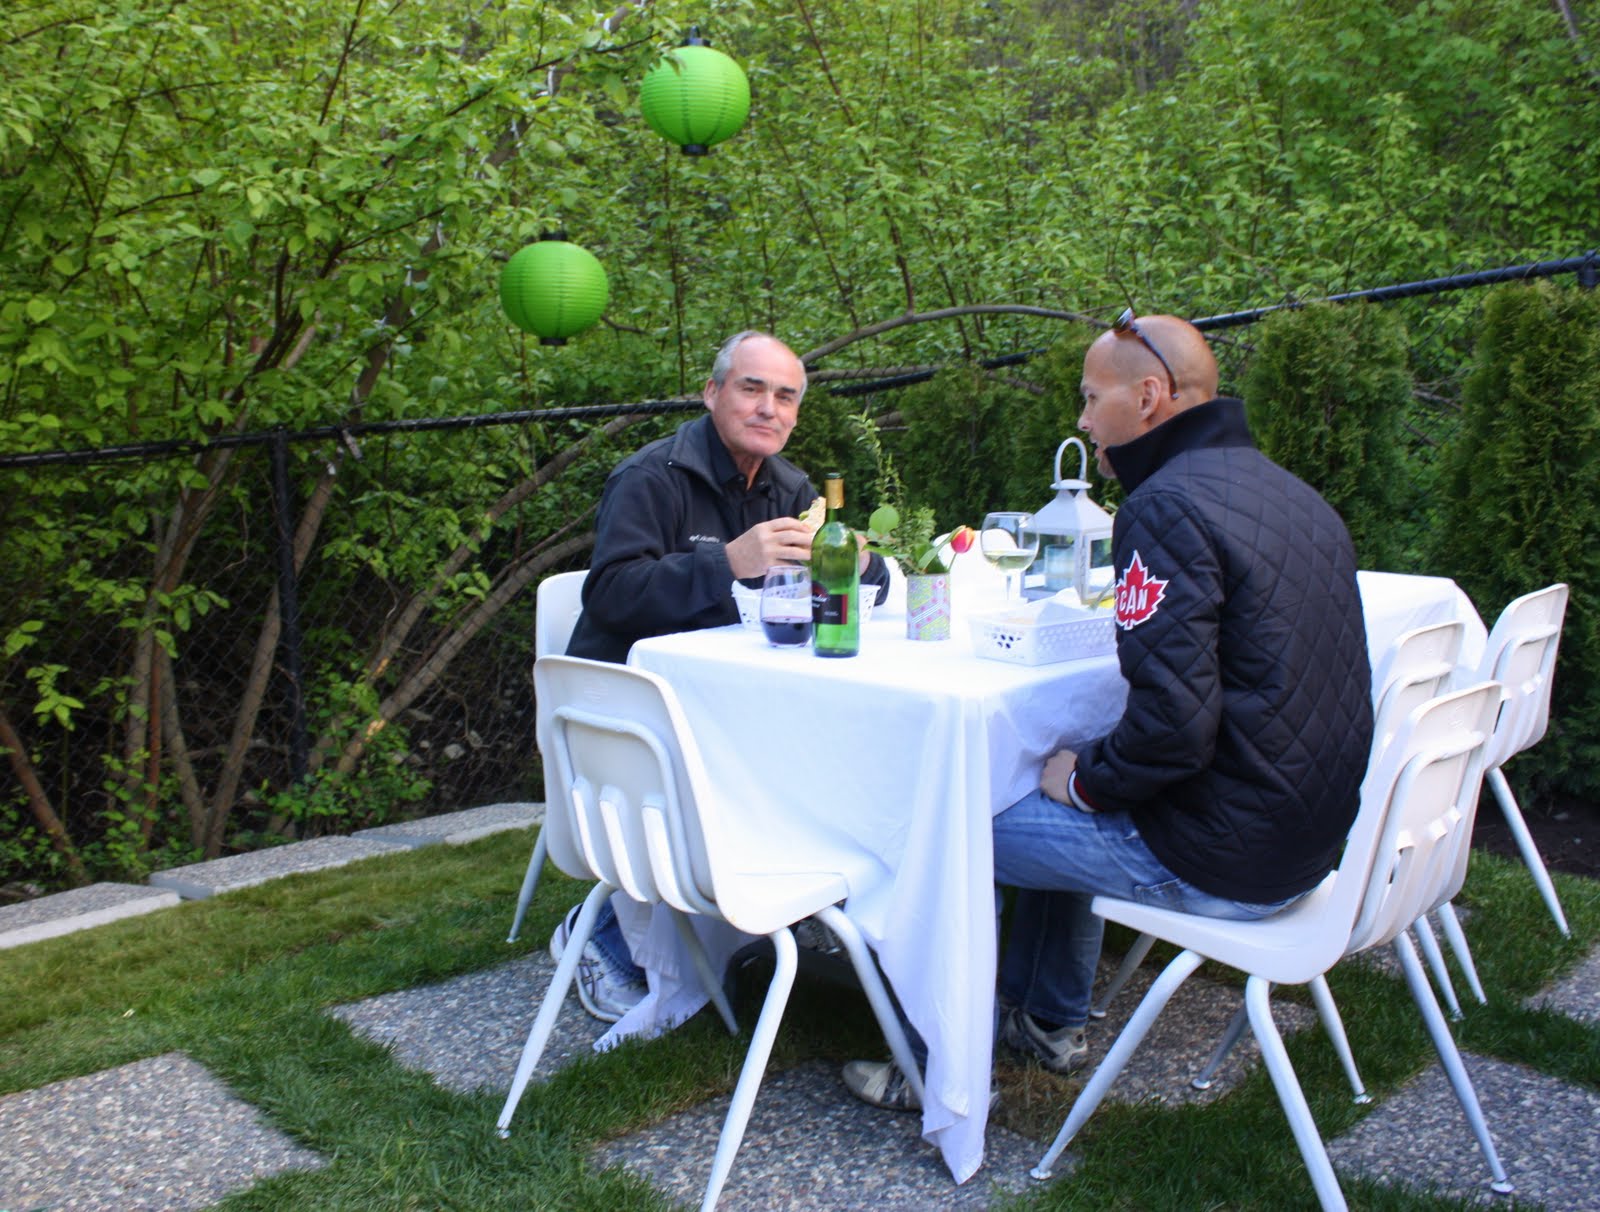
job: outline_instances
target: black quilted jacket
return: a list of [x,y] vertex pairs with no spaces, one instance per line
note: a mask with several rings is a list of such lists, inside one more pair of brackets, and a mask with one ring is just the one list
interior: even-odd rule
[[1078,756],[1078,789],[1098,807],[1128,810],[1147,846],[1175,873],[1207,893],[1255,903],[1271,903],[1311,888],[1334,866],[1356,811],[1371,740],[1370,673],[1352,543],[1339,516],[1315,491],[1255,449],[1240,400],[1221,397],[1182,413],[1133,441],[1108,450],[1113,466],[1129,494],[1114,518],[1119,663],[1130,688],[1125,714],[1113,732],[1085,746]]

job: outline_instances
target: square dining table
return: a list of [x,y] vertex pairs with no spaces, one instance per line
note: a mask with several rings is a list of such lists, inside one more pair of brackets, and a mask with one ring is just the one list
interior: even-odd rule
[[[649,638],[633,645],[629,662],[664,677],[682,703],[711,778],[745,817],[740,833],[751,864],[766,869],[823,864],[846,875],[850,892],[843,907],[874,951],[906,1014],[929,1048],[922,1136],[939,1148],[957,1183],[981,1167],[989,1096],[997,945],[990,819],[1036,787],[1042,761],[1059,747],[1073,748],[1110,730],[1120,716],[1127,691],[1114,654],[1027,667],[977,655],[958,594],[956,622],[948,641],[910,641],[892,601],[862,626],[860,653],[849,659],[821,659],[808,649],[769,646],[761,632],[737,626]],[[1474,665],[1484,643],[1484,628],[1469,600],[1450,579],[1362,572],[1360,582],[1373,661],[1400,632],[1431,622],[1462,618],[1469,628],[1463,662]],[[651,994],[598,1044],[670,1028],[705,1002],[666,922],[617,896],[619,916],[639,961],[650,974]],[[728,927],[701,930],[715,964],[745,941]]]

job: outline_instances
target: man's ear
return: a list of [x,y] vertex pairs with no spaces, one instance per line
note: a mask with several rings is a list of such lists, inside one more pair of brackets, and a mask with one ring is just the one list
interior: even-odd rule
[[1146,424],[1152,426],[1158,423],[1161,418],[1159,412],[1163,397],[1163,383],[1154,376],[1147,376],[1139,382],[1139,392],[1137,400],[1137,409],[1140,420]]
[[716,383],[712,380],[708,378],[703,389],[703,399],[705,406],[708,410],[712,409],[716,393]]

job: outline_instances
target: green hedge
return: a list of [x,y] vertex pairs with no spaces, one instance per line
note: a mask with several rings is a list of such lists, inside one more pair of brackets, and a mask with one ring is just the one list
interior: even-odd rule
[[1542,284],[1501,288],[1486,303],[1473,369],[1463,388],[1463,426],[1445,454],[1440,525],[1436,528],[1433,567],[1461,583],[1490,627],[1510,599],[1560,580],[1571,590],[1555,680],[1551,724],[1545,740],[1513,763],[1510,770],[1546,788],[1592,799],[1600,795],[1600,618],[1594,610],[1600,585],[1600,293]]
[[1343,517],[1351,533],[1362,568],[1399,569],[1403,529],[1396,523],[1410,511],[1405,507],[1401,423],[1412,394],[1404,332],[1391,315],[1365,304],[1340,306],[1322,304],[1274,314],[1262,324],[1245,379],[1245,398],[1253,434],[1264,453],[1318,489]]

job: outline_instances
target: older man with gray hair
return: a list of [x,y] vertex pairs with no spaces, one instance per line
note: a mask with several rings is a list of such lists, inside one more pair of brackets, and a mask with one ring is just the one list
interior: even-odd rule
[[[799,517],[819,494],[805,473],[780,455],[797,422],[808,379],[802,362],[785,344],[769,334],[751,330],[731,336],[720,348],[702,393],[706,411],[622,461],[607,478],[599,506],[593,555],[583,590],[583,607],[567,649],[569,655],[622,663],[633,643],[643,637],[734,624],[740,620],[730,587],[733,580],[755,581],[773,564],[809,562],[812,531]],[[643,996],[646,989],[608,904],[579,966],[579,999],[594,1016],[614,1022]],[[889,575],[881,557],[862,552],[862,586],[886,587]],[[577,912],[575,907],[552,937],[551,951],[558,959]]]

